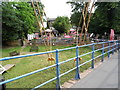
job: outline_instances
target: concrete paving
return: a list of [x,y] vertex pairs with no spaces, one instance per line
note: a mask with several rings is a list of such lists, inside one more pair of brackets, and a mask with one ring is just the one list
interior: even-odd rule
[[85,77],[84,78],[80,80],[71,87],[72,88],[118,88],[118,55],[120,55],[120,52],[116,52],[116,53],[113,54],[115,55],[111,55],[110,58],[104,61],[103,64],[102,64],[98,67],[95,69]]

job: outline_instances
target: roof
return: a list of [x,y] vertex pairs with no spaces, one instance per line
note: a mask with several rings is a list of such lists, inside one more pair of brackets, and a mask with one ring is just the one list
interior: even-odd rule
[[48,18],[47,21],[55,21],[56,18]]

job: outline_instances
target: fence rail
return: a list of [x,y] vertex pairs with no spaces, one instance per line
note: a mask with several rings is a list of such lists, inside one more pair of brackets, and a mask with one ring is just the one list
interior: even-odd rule
[[[0,61],[3,61],[13,59],[27,57],[39,55],[51,53],[56,53],[56,64],[40,69],[26,74],[19,76],[18,76],[14,78],[10,79],[0,82],[0,85],[8,83],[14,81],[18,79],[25,78],[23,77],[29,76],[31,75],[45,70],[56,66],[56,77],[53,78],[33,88],[34,89],[38,88],[46,84],[55,80],[57,80],[56,84],[56,88],[59,89],[60,87],[60,77],[65,76],[63,75],[67,74],[72,71],[76,69],[75,79],[78,80],[76,79],[80,79],[80,67],[85,64],[89,62],[91,62],[91,68],[94,68],[94,60],[97,58],[102,57],[101,62],[105,61],[104,60],[104,55],[107,54],[108,54],[108,58],[110,57],[110,53],[111,51],[113,55],[114,53],[114,51],[119,50],[120,46],[119,41],[120,43],[120,41],[116,40],[117,41],[111,41],[96,43],[89,44],[80,46],[73,47],[62,49],[58,49],[51,51],[39,53],[30,54],[17,56],[10,57],[0,58]],[[61,62],[59,62],[59,52],[67,50],[71,50],[72,49],[76,49],[76,57],[71,58]],[[70,61],[74,59],[76,59],[76,66],[73,68],[64,73],[60,74],[60,65],[62,64]],[[81,55],[79,55],[79,48],[83,47],[87,47],[85,46],[90,46],[92,49],[92,51]],[[88,54],[92,54],[91,57],[91,59],[81,64],[80,65],[79,61],[80,63],[79,58],[83,56],[88,55]],[[95,57],[95,52],[99,51],[102,50],[102,54]],[[95,50],[95,45],[99,45],[97,44],[101,44],[102,48],[96,49]],[[105,49],[107,49],[109,50],[105,52]],[[105,44],[107,44],[106,48],[105,45]]]

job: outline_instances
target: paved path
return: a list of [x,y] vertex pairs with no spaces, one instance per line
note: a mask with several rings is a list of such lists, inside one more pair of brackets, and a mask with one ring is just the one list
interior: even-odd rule
[[103,64],[102,64],[98,67],[95,69],[84,78],[79,81],[70,88],[118,88],[118,55],[120,55],[120,52],[118,52],[113,55],[111,55],[109,59],[104,61]]

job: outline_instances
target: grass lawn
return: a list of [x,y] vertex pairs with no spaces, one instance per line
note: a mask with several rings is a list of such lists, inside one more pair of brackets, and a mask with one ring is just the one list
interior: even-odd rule
[[[15,67],[14,67],[5,73],[4,74],[6,80],[9,79],[31,72],[35,70],[37,70],[51,65],[55,62],[51,63],[48,61],[47,60],[48,56],[45,54],[46,55],[42,55],[27,57],[5,61],[2,62],[2,65],[11,64],[15,64]],[[54,67],[47,70],[31,75],[24,78],[22,78],[6,84],[7,86],[7,88],[33,88],[38,85],[39,85],[44,82],[56,76],[56,71],[55,67]],[[13,50],[21,51],[22,55],[23,54],[31,53],[29,51],[30,50],[30,46],[26,47],[23,49],[19,46],[17,47],[6,48],[2,49],[2,57],[8,57],[10,52],[15,51]],[[75,49],[73,49],[71,50],[63,51],[59,53],[59,60],[60,62],[76,56],[75,53],[76,52]],[[74,60],[73,60],[71,61],[70,61],[61,65],[60,66],[60,74],[61,74],[69,70],[75,66]],[[66,81],[70,79],[75,77],[75,71],[73,71],[68,74],[64,76],[62,76],[60,80],[61,85]],[[42,88],[55,88],[56,84],[56,81],[53,81],[41,87]],[[91,51],[91,48],[89,47],[85,47],[83,48],[79,48],[79,54],[81,54],[86,53]],[[91,66],[91,62],[88,63],[83,66],[79,68],[82,73],[83,71]],[[91,54],[87,55],[82,57],[82,61],[79,63],[82,63],[90,59],[91,59]],[[53,46],[53,50],[58,49],[66,48],[72,46]],[[45,47],[43,46],[39,46],[39,52],[43,52],[45,51]],[[95,56],[102,54],[101,53],[101,51],[97,52],[96,51]],[[53,57],[55,57],[55,53],[53,53]],[[97,61],[100,61],[102,59],[97,59]]]

